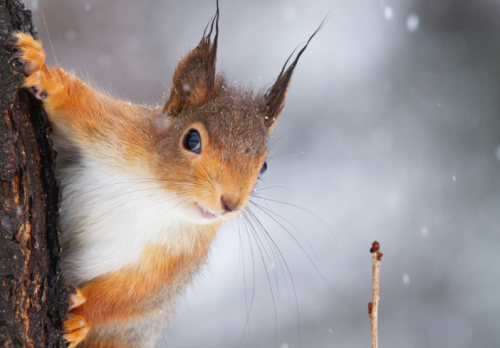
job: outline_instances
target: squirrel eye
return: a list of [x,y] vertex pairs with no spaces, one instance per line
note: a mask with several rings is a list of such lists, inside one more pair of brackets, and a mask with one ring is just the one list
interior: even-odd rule
[[260,170],[258,175],[260,176],[264,174],[266,172],[267,168],[267,160],[263,165],[261,169]]
[[201,138],[199,132],[195,130],[190,130],[186,135],[183,141],[183,146],[186,150],[199,154],[201,151]]

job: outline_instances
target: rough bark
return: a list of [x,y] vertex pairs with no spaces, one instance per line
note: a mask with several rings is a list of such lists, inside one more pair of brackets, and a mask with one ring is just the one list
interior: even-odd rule
[[39,102],[24,90],[20,88],[23,76],[17,62],[8,62],[11,53],[4,43],[13,31],[19,30],[35,34],[31,13],[19,0],[0,0],[0,269],[0,347],[65,347],[60,335],[64,316],[67,311],[67,299],[60,268],[60,250],[58,224],[60,195],[58,183],[54,173],[55,157],[51,140],[47,137],[48,129],[46,116]]

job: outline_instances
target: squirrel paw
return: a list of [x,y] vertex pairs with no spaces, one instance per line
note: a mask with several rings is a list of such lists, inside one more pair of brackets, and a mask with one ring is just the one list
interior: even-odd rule
[[70,312],[75,308],[81,305],[85,302],[85,298],[79,290],[73,287],[68,286],[68,290],[70,291],[70,297],[69,312],[64,323],[65,333],[63,337],[69,344],[68,348],[75,348],[80,342],[84,340],[90,330],[88,325],[84,318],[80,315],[75,314]]
[[6,43],[11,44],[13,49],[16,50],[9,59],[9,62],[16,59],[22,64],[24,76],[29,76],[36,71],[41,70],[45,60],[45,53],[42,48],[42,44],[34,39],[31,35],[17,31],[11,38],[6,41]]
[[48,92],[42,86],[42,82],[43,76],[41,70],[44,64],[45,58],[45,53],[40,42],[36,41],[31,35],[21,32],[17,32],[9,39],[5,41],[5,44],[10,44],[14,52],[9,59],[9,63],[15,59],[22,64],[22,69],[23,73],[26,77],[24,81],[24,85],[37,99],[42,100],[48,98]]
[[69,313],[64,324],[65,329],[66,333],[62,336],[69,344],[68,348],[73,348],[77,346],[80,342],[84,340],[87,335],[89,331],[89,327],[83,317],[75,314]]

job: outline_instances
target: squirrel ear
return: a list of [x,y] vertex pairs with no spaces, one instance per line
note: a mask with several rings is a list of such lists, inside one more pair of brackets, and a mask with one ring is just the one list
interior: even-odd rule
[[[163,112],[169,115],[174,116],[178,115],[187,105],[192,105],[196,106],[201,105],[206,102],[210,98],[214,91],[215,71],[218,34],[219,6],[218,8],[218,0],[216,13],[205,29],[202,39],[198,46],[194,49],[184,58],[180,62],[174,73],[173,80],[173,86],[169,98],[164,107]],[[215,25],[215,34],[213,42],[211,42],[211,36]]]
[[266,92],[264,96],[265,102],[265,107],[263,111],[265,115],[265,122],[270,132],[274,127],[281,114],[282,109],[283,109],[287,93],[293,72],[298,62],[300,57],[305,50],[312,39],[323,26],[325,22],[326,17],[316,30],[309,38],[305,45],[298,53],[295,59],[287,69],[287,64],[295,52],[295,50],[287,59],[275,83]]

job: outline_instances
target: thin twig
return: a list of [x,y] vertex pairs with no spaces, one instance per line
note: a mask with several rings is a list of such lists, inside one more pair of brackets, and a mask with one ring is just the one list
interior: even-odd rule
[[368,305],[368,311],[370,318],[371,322],[372,344],[372,348],[378,348],[378,310],[379,294],[380,272],[380,262],[383,256],[383,254],[379,252],[380,248],[380,244],[376,241],[374,241],[370,250],[371,255],[372,253],[373,273],[373,280],[372,301]]

